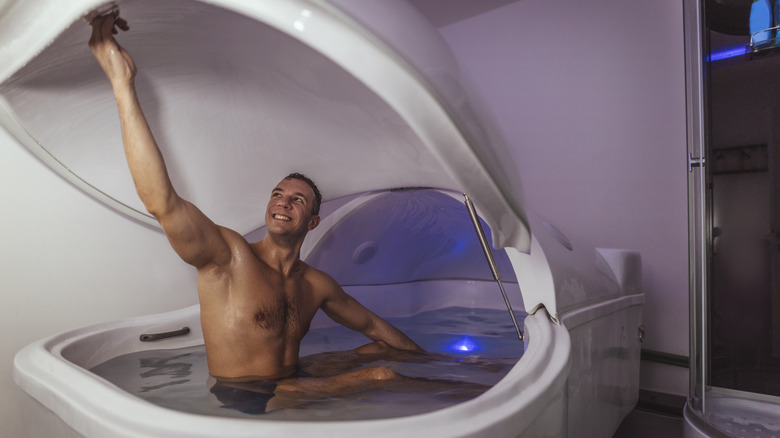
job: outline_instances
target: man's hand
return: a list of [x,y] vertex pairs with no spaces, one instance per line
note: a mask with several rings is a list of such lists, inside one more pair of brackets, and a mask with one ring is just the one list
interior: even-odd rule
[[89,46],[96,58],[108,77],[113,87],[131,84],[136,74],[136,67],[130,55],[118,45],[113,35],[117,34],[119,29],[126,31],[130,29],[126,21],[114,14],[109,14],[97,17],[91,22],[92,30],[92,35],[89,41]]

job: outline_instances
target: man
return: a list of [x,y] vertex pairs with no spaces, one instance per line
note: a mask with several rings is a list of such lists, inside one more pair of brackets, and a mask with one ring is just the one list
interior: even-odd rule
[[[141,109],[134,85],[136,70],[132,57],[115,42],[116,27],[128,31],[127,23],[115,14],[94,18],[89,46],[109,79],[117,102],[126,157],[139,196],[147,209],[160,223],[172,247],[183,260],[197,269],[201,317],[209,371],[219,382],[242,382],[288,378],[295,375],[301,341],[318,309],[345,326],[361,332],[375,342],[359,351],[374,351],[388,348],[416,351],[421,349],[410,338],[348,296],[330,276],[307,265],[297,258],[307,232],[318,226],[320,195],[314,184],[302,175],[294,174],[284,179],[273,189],[265,216],[267,235],[263,240],[250,244],[238,233],[215,224],[192,204],[178,196],[168,176],[165,163]],[[310,379],[297,379],[309,387],[337,389],[352,386],[358,381],[387,379],[397,376],[389,369],[369,368],[315,382]],[[296,381],[285,381],[285,387],[294,391]]]

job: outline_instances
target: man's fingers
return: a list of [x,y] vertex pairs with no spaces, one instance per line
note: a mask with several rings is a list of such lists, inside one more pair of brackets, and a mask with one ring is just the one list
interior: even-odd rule
[[103,24],[102,17],[95,17],[90,24],[92,27],[92,34],[89,41],[89,46],[94,49],[98,42],[100,42],[102,39],[101,29]]
[[129,30],[129,26],[126,20],[122,18],[117,17],[115,22],[114,24],[120,29],[124,31],[128,31]]
[[113,35],[115,35],[119,33],[118,29],[125,31],[129,30],[129,26],[125,20],[117,16],[112,26],[112,31]]
[[113,14],[109,14],[97,17],[91,22],[92,30],[92,35],[90,39],[90,46],[96,46],[98,43],[103,42],[113,41],[113,35],[116,35],[118,32],[117,28],[125,31],[129,30],[129,26],[126,20]]
[[114,32],[114,23],[116,18],[113,14],[109,14],[99,18],[103,20],[100,25],[100,29],[103,36],[111,36]]
[[108,14],[106,15],[98,16],[91,23],[93,30],[93,36],[109,37],[113,34],[117,33],[114,27],[115,25],[124,30],[128,30],[129,28],[126,21],[113,14]]
[[113,25],[114,16],[98,16],[90,23],[92,27],[92,35],[91,40],[96,42],[101,39],[106,35],[106,31],[108,31],[110,36],[110,30]]

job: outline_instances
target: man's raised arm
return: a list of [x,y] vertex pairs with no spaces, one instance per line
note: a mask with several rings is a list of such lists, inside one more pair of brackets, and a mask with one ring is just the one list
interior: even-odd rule
[[173,248],[184,261],[198,268],[210,265],[224,265],[230,262],[230,250],[218,227],[193,205],[178,196],[169,178],[162,155],[140,106],[134,84],[136,68],[131,56],[118,45],[113,36],[118,28],[128,30],[127,22],[113,14],[95,18],[92,22],[92,35],[89,42],[89,46],[110,81],[117,103],[126,158],[139,196],[148,211],[160,222]]

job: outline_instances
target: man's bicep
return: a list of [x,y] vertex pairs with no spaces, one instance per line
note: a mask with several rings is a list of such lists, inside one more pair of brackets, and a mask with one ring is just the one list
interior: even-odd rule
[[230,259],[230,249],[219,227],[214,223],[194,205],[186,200],[180,199],[179,203],[169,211],[157,218],[161,225],[174,251],[187,263],[199,268],[212,264],[222,265],[228,263]]

